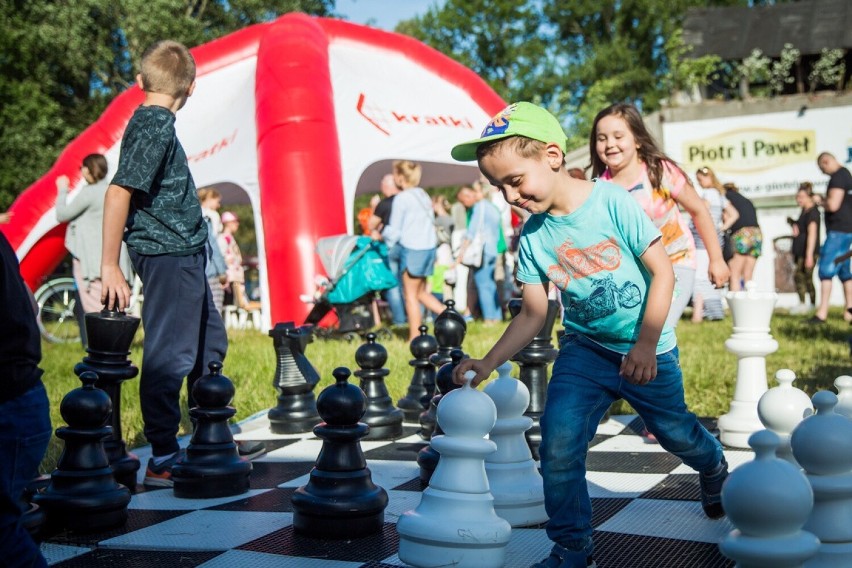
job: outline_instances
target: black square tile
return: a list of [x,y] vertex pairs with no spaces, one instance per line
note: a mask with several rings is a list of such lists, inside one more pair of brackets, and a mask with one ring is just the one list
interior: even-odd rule
[[397,552],[399,540],[395,524],[385,523],[379,533],[358,539],[338,540],[311,538],[297,534],[292,526],[288,526],[238,547],[238,549],[282,555],[354,562],[367,562],[371,560],[379,561]]
[[733,568],[735,563],[722,555],[717,544],[625,534],[601,531],[595,531],[593,537],[595,544],[594,556],[598,566],[609,568]]
[[297,488],[276,488],[256,495],[233,501],[208,508],[208,510],[239,511],[264,512],[292,512],[291,496]]
[[309,473],[316,464],[308,461],[298,462],[262,461],[254,461],[252,471],[250,475],[250,489],[261,489],[274,488],[281,484]]
[[587,454],[586,466],[588,471],[652,474],[657,473],[669,473],[680,465],[682,461],[674,455],[667,452],[627,452],[605,451],[592,451]]
[[388,460],[411,461],[416,460],[419,450],[428,445],[426,442],[416,443],[394,443],[396,442],[363,452],[367,460]]
[[700,499],[700,490],[698,474],[673,474],[668,476],[658,484],[641,495],[640,497],[644,499],[683,500],[696,501]]

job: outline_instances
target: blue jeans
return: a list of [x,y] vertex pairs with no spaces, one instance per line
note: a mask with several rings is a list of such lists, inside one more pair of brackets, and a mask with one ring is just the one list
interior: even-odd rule
[[498,298],[496,281],[494,277],[497,257],[492,255],[484,254],[483,257],[482,265],[474,271],[474,281],[476,286],[482,317],[486,320],[502,320],[502,312]]
[[[398,285],[385,291],[385,297],[391,311],[392,319],[392,323],[396,325],[406,324],[407,320],[403,298],[401,285]],[[400,272],[400,262],[401,248],[399,243],[389,248],[388,255],[388,264],[391,271],[401,284],[402,276]]]
[[633,385],[618,375],[622,355],[604,348],[577,334],[566,334],[562,339],[559,356],[555,362],[548,390],[545,410],[541,418],[542,443],[540,448],[546,510],[550,518],[547,527],[548,538],[569,550],[583,550],[590,556],[593,550],[591,518],[591,504],[586,481],[586,455],[600,420],[613,401],[623,398],[639,413],[649,431],[655,435],[661,446],[697,471],[706,471],[716,466],[722,458],[722,446],[698,421],[686,406],[677,348],[657,356],[657,377],[645,386]]
[[0,557],[5,566],[16,567],[30,566],[41,567],[47,565],[37,546],[20,523],[22,511],[20,507],[22,494],[26,486],[38,473],[38,468],[46,450],[51,434],[48,398],[44,386],[40,384],[20,396],[0,404],[0,461],[3,465],[0,469]]
[[849,251],[852,246],[852,233],[847,233],[835,231],[828,231],[826,238],[821,248],[818,269],[819,280],[831,280],[834,276],[838,276],[842,283],[852,279],[852,273],[849,259],[837,264],[833,263],[836,257]]

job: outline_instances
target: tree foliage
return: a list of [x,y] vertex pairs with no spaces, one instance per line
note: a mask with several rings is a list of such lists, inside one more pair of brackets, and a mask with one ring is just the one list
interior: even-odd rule
[[336,0],[0,0],[0,211],[6,209],[16,195],[46,171],[64,146],[97,118],[109,102],[132,83],[140,55],[149,44],[160,39],[174,39],[192,47],[222,36],[251,24],[270,20],[286,12],[301,11],[316,15],[333,15]]
[[415,37],[473,68],[506,100],[524,99],[543,104],[560,116],[572,118],[567,123],[569,133],[578,141],[585,140],[589,123],[599,109],[614,101],[634,102],[646,111],[656,110],[674,89],[687,89],[706,80],[702,73],[712,67],[713,60],[705,59],[683,62],[687,50],[677,42],[686,10],[691,7],[745,5],[746,0],[447,0],[441,7],[434,7],[425,15],[402,23],[396,30]]

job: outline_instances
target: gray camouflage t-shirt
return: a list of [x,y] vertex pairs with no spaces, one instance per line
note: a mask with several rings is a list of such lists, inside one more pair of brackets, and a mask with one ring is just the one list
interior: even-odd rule
[[128,247],[139,254],[150,255],[187,255],[202,250],[207,240],[207,228],[203,220],[194,182],[188,167],[187,157],[177,137],[174,126],[175,116],[170,110],[159,106],[140,106],[133,114],[122,138],[118,169],[111,183],[133,190],[125,237]]

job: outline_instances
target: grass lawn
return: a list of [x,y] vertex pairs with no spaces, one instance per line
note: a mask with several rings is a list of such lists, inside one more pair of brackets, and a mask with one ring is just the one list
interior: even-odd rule
[[[793,384],[813,395],[816,390],[830,388],[837,376],[851,373],[847,338],[852,332],[837,309],[830,314],[829,323],[818,326],[805,325],[803,317],[777,312],[771,321],[771,333],[779,344],[778,350],[767,357],[767,371],[771,386],[775,386],[774,373],[781,368],[793,369],[799,379]],[[729,315],[725,320],[694,325],[687,319],[682,320],[677,329],[687,402],[691,410],[700,416],[718,416],[727,412],[733,395],[737,358],[725,349],[724,342],[732,335],[732,323]],[[223,371],[236,385],[236,394],[233,404],[237,410],[236,421],[276,405],[276,392],[272,384],[275,367],[275,354],[271,338],[260,332],[230,330],[230,347]],[[43,344],[44,379],[50,399],[52,421],[55,429],[65,424],[59,412],[60,403],[65,394],[80,384],[72,369],[85,355],[79,344]],[[360,344],[336,340],[316,340],[307,346],[306,355],[323,377],[315,393],[334,381],[330,371],[341,365],[356,371],[354,353]],[[412,358],[405,339],[396,337],[383,343],[389,354],[387,368],[391,371],[385,382],[394,401],[405,395],[412,371],[408,363]],[[122,391],[122,416],[123,434],[129,448],[145,445],[139,401],[138,378],[125,382]],[[463,348],[470,356],[481,357],[500,335],[505,326],[489,327],[474,323],[469,325]],[[54,436],[42,466],[43,471],[48,472],[54,468],[62,449],[61,441]],[[142,364],[141,330],[136,336],[130,357],[136,367]],[[630,408],[618,402],[613,409],[614,413],[629,413]],[[185,413],[181,433],[188,432],[189,420]]]

